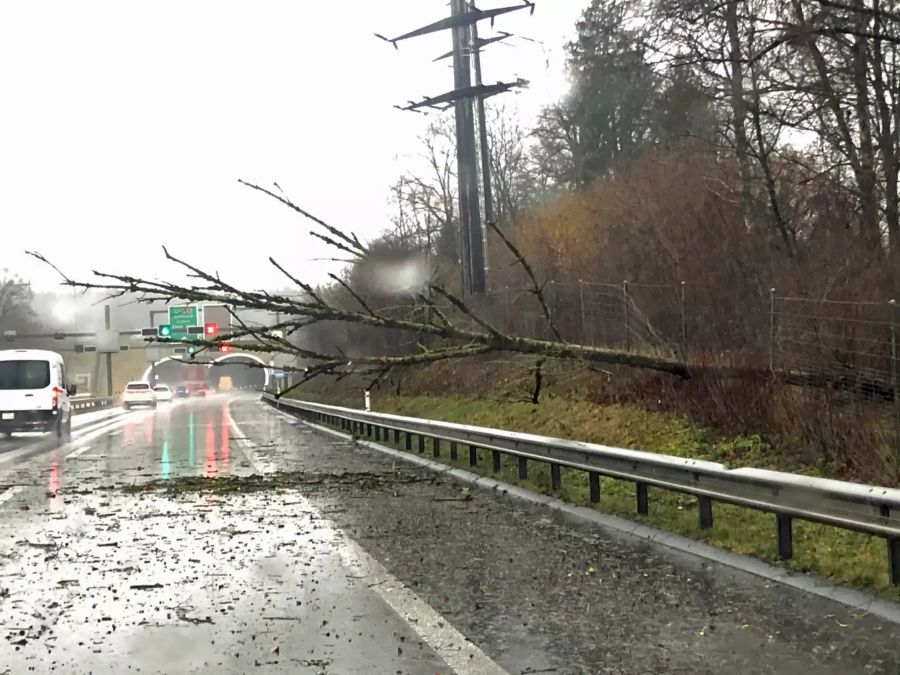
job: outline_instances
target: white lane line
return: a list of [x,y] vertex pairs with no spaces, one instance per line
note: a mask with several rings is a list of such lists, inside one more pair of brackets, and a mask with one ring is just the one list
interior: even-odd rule
[[25,488],[22,486],[15,486],[9,488],[3,492],[0,496],[0,506],[8,501],[9,501]]
[[[134,413],[126,413],[91,423],[86,429],[73,428],[71,440],[57,447],[63,448],[92,439],[118,426],[122,426],[130,419],[134,419]],[[34,441],[10,451],[0,456],[0,466],[14,462],[24,455],[28,454],[46,445],[46,451],[50,451],[54,443],[53,434],[35,437]]]
[[416,634],[458,675],[508,675],[507,671],[502,668],[430,606],[389,572],[355,542],[343,535],[339,551],[344,564],[359,576],[364,576],[368,586],[409,625]]
[[[301,498],[302,507],[312,513],[320,523],[339,533],[339,553],[344,565],[366,580],[367,586],[381,598],[457,675],[510,675],[470,640],[469,640],[438,612],[395,577],[357,543],[341,531],[309,503],[305,498]],[[251,463],[256,467],[255,460],[248,448],[251,444],[232,417],[228,408],[229,428],[234,433]]]
[[252,442],[245,436],[243,432],[237,425],[231,414],[230,403],[227,407],[228,425],[230,434],[234,437],[249,462],[256,472],[263,474],[273,472],[273,468],[269,466],[264,466],[255,453],[252,448]]
[[78,457],[91,448],[91,445],[84,445],[66,456],[65,459],[68,460],[73,459]]

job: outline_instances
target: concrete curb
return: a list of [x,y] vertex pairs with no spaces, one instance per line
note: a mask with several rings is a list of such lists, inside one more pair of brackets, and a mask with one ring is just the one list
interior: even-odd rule
[[[446,464],[400,451],[377,443],[356,438],[356,444],[457,479],[486,490],[498,492],[531,503],[541,505],[584,521],[592,523],[626,536],[631,536],[805,592],[860,610],[896,624],[900,624],[900,604],[874,596],[864,591],[840,586],[821,578],[788,570],[751,557],[736,554],[684,536],[659,530],[616,516],[603,513],[593,509],[572,504],[559,499],[450,466]],[[350,435],[297,418],[282,410],[271,408],[283,416],[321,432],[346,441],[355,440]]]

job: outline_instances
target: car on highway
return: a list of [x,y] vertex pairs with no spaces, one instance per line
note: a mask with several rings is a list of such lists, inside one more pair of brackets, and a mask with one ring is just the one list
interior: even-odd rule
[[181,384],[176,386],[175,393],[175,398],[188,398],[190,394],[189,389],[187,385]]
[[174,398],[172,390],[165,384],[153,386],[153,389],[156,394],[158,402],[171,402]]
[[8,437],[18,431],[53,431],[60,437],[68,437],[71,432],[72,408],[70,398],[76,394],[76,387],[67,381],[66,368],[62,356],[55,352],[40,350],[1,350],[0,355],[0,431]]
[[204,397],[207,395],[208,389],[206,382],[202,381],[194,381],[192,382],[188,382],[187,385],[190,395],[198,397]]
[[156,393],[147,381],[134,381],[128,383],[123,393],[122,404],[124,409],[128,410],[135,406],[148,406],[154,409],[156,408],[158,399]]

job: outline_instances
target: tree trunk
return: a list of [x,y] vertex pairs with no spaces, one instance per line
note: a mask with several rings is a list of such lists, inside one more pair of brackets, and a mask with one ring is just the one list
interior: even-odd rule
[[[856,38],[852,47],[853,80],[856,93],[856,114],[859,137],[859,176],[858,183],[861,211],[860,234],[865,245],[873,249],[881,249],[881,239],[879,210],[876,192],[875,155],[870,108],[868,74],[868,53],[865,38]],[[857,30],[865,31],[868,20],[866,14],[858,13]],[[854,6],[864,10],[862,0],[854,0]]]
[[746,108],[744,96],[744,71],[737,10],[741,0],[735,0],[726,6],[726,28],[729,44],[730,78],[729,77],[732,120],[735,143],[735,150],[739,166],[741,185],[741,206],[745,224],[749,223],[750,212],[752,200],[751,191],[751,176],[748,139],[745,126],[746,118]]
[[[900,168],[898,164],[896,116],[899,107],[895,98],[889,103],[888,98],[888,86],[885,82],[885,61],[882,41],[876,39],[873,43],[872,66],[874,90],[879,119],[878,138],[879,150],[882,158],[884,178],[885,217],[889,239],[889,250],[892,260],[896,261],[895,269],[900,266],[900,196],[898,196],[898,172]],[[876,13],[874,20],[874,31],[876,35],[882,35],[882,23],[880,15]],[[874,1],[873,10],[879,10],[879,0]]]

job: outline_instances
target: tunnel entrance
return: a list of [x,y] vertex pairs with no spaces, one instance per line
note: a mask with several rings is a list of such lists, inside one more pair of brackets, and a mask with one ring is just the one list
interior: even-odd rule
[[153,385],[162,384],[168,385],[173,390],[177,385],[189,382],[206,382],[208,378],[208,367],[204,365],[188,363],[173,359],[166,359],[154,365],[145,375],[145,379]]
[[208,382],[212,388],[217,389],[230,380],[230,387],[235,390],[248,389],[258,391],[263,391],[267,380],[267,374],[262,361],[255,357],[242,354],[235,354],[222,357],[216,360],[214,364],[209,367],[208,374]]
[[218,390],[224,385],[234,390],[248,390],[263,391],[267,382],[268,377],[263,361],[254,356],[245,354],[235,354],[220,357],[211,365],[186,362],[176,359],[164,359],[145,371],[143,379],[154,385],[165,384],[173,389],[180,384],[204,382],[211,388]]

